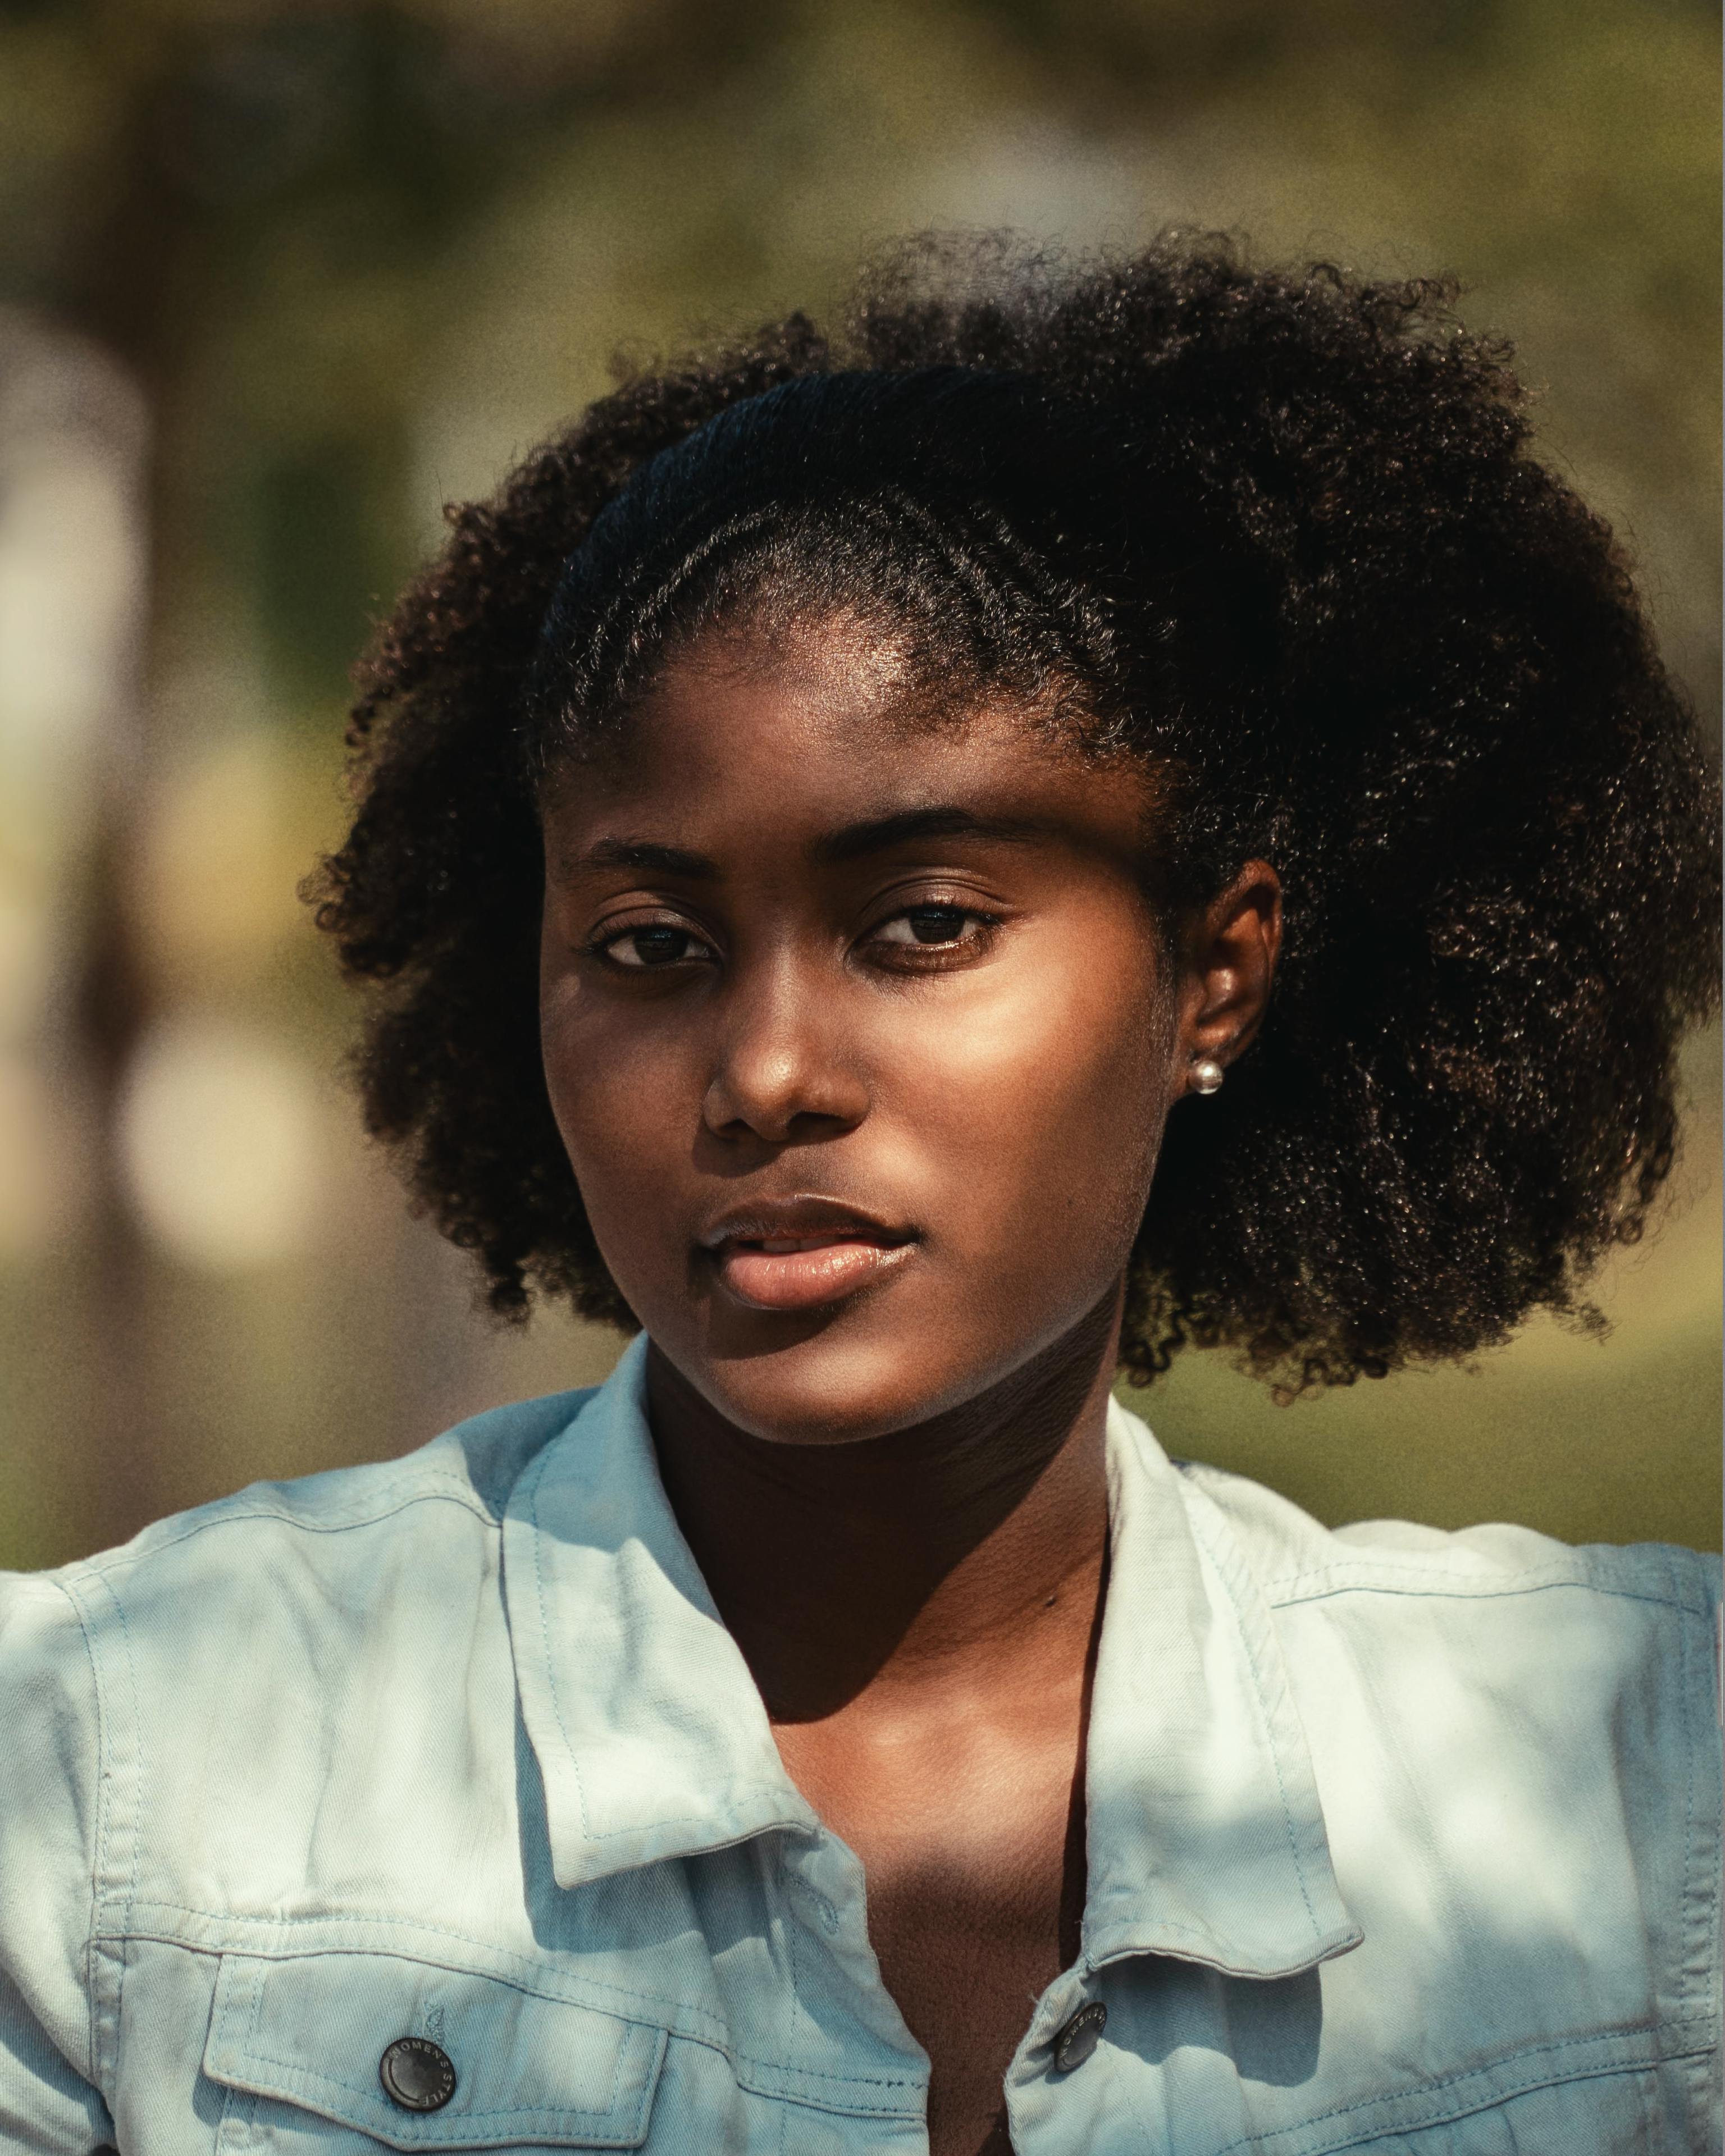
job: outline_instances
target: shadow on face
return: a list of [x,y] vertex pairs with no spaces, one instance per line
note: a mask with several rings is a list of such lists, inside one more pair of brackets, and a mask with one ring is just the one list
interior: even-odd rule
[[1021,706],[1004,700],[932,714],[864,648],[855,624],[833,624],[762,646],[698,642],[673,658],[630,712],[623,741],[549,786],[541,1012],[549,1092],[601,1253],[657,1347],[696,1391],[743,1432],[793,1442],[842,1442],[907,1428],[982,1394],[1082,1322],[1121,1276],[1142,1212],[1168,1106],[1183,1089],[1178,979],[1142,883],[1151,786],[1139,766],[1086,758]]

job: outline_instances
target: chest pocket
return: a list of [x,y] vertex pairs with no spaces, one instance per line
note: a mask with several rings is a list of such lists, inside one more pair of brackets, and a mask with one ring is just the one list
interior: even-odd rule
[[[215,2146],[218,2152],[367,2151],[638,2148],[644,2143],[666,2041],[663,2030],[539,1994],[500,1979],[377,1953],[326,1953],[281,1958],[223,1955],[203,2064],[206,2078],[227,2091]],[[403,2040],[388,2069],[405,2102],[393,2099],[383,2080],[385,2056]]]

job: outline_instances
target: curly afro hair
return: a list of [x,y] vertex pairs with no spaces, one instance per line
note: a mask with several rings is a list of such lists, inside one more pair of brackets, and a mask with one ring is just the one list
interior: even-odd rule
[[352,831],[312,886],[346,970],[374,999],[359,1065],[369,1130],[400,1148],[416,1199],[483,1266],[497,1312],[524,1315],[534,1287],[602,1320],[633,1323],[597,1250],[547,1104],[536,1026],[540,782],[548,768],[578,776],[680,639],[739,613],[799,619],[840,609],[891,634],[946,707],[993,690],[1058,702],[1093,747],[1152,761],[1165,803],[1151,885],[1170,923],[1260,857],[1284,880],[1287,938],[1270,1015],[1222,1096],[1172,1124],[1132,1262],[1122,1363],[1146,1379],[1184,1342],[1228,1345],[1286,1392],[1470,1353],[1542,1306],[1588,1321],[1586,1274],[1609,1244],[1634,1240],[1673,1158],[1675,1044],[1715,998],[1719,913],[1716,780],[1605,526],[1528,452],[1529,425],[1506,346],[1462,331],[1445,283],[1364,284],[1329,268],[1255,270],[1227,242],[1168,238],[1135,257],[1061,265],[997,246],[924,243],[888,259],[832,335],[797,314],[740,343],[626,382],[518,467],[490,502],[450,508],[449,543],[402,598],[358,675]]

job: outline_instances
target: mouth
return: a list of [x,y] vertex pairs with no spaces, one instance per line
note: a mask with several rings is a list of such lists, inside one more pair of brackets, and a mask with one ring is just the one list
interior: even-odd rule
[[746,1306],[761,1311],[790,1312],[817,1308],[840,1301],[901,1268],[912,1255],[916,1241],[913,1230],[889,1225],[855,1209],[826,1199],[803,1198],[733,1209],[700,1236],[699,1245],[727,1293]]

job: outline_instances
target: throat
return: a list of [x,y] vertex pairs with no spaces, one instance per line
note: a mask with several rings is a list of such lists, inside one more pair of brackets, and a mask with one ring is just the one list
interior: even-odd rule
[[776,1722],[774,1734],[788,1772],[824,1822],[856,1855],[865,1875],[868,1933],[884,1985],[931,2062],[928,2123],[931,2156],[982,2156],[1009,2150],[1002,2085],[1040,1996],[1080,1956],[1086,1885],[1086,1762],[1091,1695],[1104,1597],[1100,1579],[1089,1599],[1090,1625],[989,1686],[870,1686],[824,1719]]
[[1119,1301],[1115,1294],[1043,1356],[957,1412],[894,1435],[846,1445],[773,1444],[732,1427],[661,1358],[649,1358],[648,1409],[665,1490],[708,1586],[762,1694],[785,1769],[824,1822],[862,1862],[870,1934],[884,1985],[931,2061],[928,2125],[931,2156],[986,2156],[1008,2150],[1002,2084],[1038,1998],[1078,1958],[1086,1883],[1085,1763],[1091,1691],[1105,1600],[1108,1532],[1105,1435]]
[[741,1649],[775,1722],[824,1720],[871,1689],[893,1696],[904,1709],[925,1691],[936,1705],[953,1692],[1013,1689],[1026,1671],[1081,1670],[1099,1600],[1107,1527],[1105,1439],[1116,1311],[1113,1296],[1050,1349],[979,1398],[907,1430],[848,1444],[791,1444],[755,1437],[731,1425],[655,1348],[648,1358],[648,1409],[664,1488],[721,1615]]

